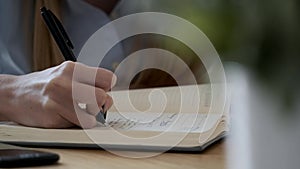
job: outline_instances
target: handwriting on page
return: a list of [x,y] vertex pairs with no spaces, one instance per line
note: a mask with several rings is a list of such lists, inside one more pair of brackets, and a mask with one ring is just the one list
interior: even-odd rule
[[[115,129],[126,130],[130,130],[153,131],[159,131],[159,132],[163,131],[186,132],[202,132],[206,131],[212,127],[215,123],[218,117],[218,116],[212,118],[216,120],[214,120],[209,122],[205,122],[207,118],[207,114],[196,114],[180,113],[182,114],[176,113],[164,113],[160,114],[156,113],[145,113],[141,114],[137,113],[131,113],[129,112],[120,114],[115,112],[111,112],[108,117],[107,121],[110,127]],[[152,119],[151,121],[147,121],[148,119]]]

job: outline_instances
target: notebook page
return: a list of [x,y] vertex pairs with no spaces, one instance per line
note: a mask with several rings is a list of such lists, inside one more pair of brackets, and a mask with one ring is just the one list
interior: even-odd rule
[[126,112],[121,114],[116,112],[111,112],[107,118],[107,122],[109,126],[115,129],[120,130],[129,130],[150,131],[154,131],[161,132],[165,131],[176,132],[188,132],[199,133],[207,131],[212,128],[220,117],[219,115],[215,114],[210,115],[210,118],[206,118],[209,116],[206,114],[178,113],[138,113]]
[[211,90],[210,85],[192,85],[188,86],[172,87],[160,88],[144,89],[124,91],[114,91],[109,93],[112,97],[114,101],[114,104],[110,110],[112,112],[167,112],[173,112],[175,113],[179,111],[185,113],[205,112],[209,110],[211,99]]

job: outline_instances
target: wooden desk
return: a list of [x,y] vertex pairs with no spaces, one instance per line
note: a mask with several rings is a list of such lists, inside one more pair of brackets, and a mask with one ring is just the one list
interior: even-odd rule
[[225,141],[219,141],[200,154],[188,154],[170,153],[166,153],[153,157],[149,158],[135,159],[127,158],[118,156],[102,150],[87,150],[65,149],[39,149],[57,153],[61,156],[60,160],[58,164],[44,167],[34,167],[37,168],[41,168],[45,169],[49,168],[58,169],[69,169],[80,168],[85,169],[104,168],[111,169],[109,168],[124,169],[155,169],[153,168],[160,169],[170,168],[173,169],[222,169],[226,168],[225,161],[226,161],[225,154]]

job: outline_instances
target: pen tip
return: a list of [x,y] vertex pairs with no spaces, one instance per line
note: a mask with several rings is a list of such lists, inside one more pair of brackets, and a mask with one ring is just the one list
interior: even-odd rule
[[106,123],[104,116],[105,115],[101,112],[99,112],[96,116],[96,120],[101,123],[104,124]]

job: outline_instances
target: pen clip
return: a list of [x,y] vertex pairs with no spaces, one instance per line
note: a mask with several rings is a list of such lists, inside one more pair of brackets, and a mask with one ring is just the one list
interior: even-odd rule
[[47,10],[50,14],[51,16],[54,20],[54,21],[62,35],[65,40],[66,44],[72,49],[74,49],[74,46],[71,41],[65,30],[63,26],[56,16],[51,12],[53,11]]

